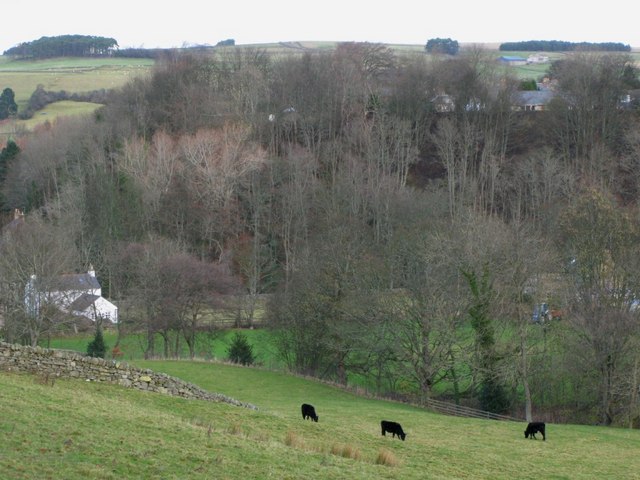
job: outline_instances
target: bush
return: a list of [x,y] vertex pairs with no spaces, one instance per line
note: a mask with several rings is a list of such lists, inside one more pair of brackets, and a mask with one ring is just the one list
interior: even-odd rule
[[511,403],[508,395],[504,387],[494,379],[488,378],[481,385],[479,395],[480,404],[482,409],[489,412],[500,414],[502,414],[508,411]]
[[105,358],[106,348],[101,328],[100,326],[97,326],[96,333],[94,339],[88,344],[87,351],[87,355],[92,357]]
[[255,360],[255,356],[253,352],[253,348],[249,343],[245,335],[237,331],[234,336],[231,344],[228,350],[228,359],[235,363],[239,363],[243,365],[249,365],[253,364]]

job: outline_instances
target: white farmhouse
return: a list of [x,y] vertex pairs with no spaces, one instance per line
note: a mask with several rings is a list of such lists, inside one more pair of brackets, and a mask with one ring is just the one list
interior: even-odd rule
[[99,318],[115,324],[118,322],[118,308],[102,296],[101,288],[92,265],[86,274],[64,274],[52,281],[50,285],[45,286],[39,285],[37,277],[33,274],[25,289],[25,302],[29,311],[35,313],[44,301],[57,306],[61,311],[87,318],[95,322]]

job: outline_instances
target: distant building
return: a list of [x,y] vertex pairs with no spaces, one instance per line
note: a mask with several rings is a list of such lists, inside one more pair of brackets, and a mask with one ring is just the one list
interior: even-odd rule
[[518,111],[542,111],[547,109],[548,105],[555,96],[555,92],[549,89],[543,89],[545,90],[525,91],[519,91],[515,93],[512,99],[512,109]]
[[531,55],[527,58],[527,63],[530,64],[544,64],[549,63],[550,60],[548,56],[536,53]]
[[526,65],[528,60],[523,57],[517,56],[502,56],[498,58],[498,62],[505,65],[514,66]]

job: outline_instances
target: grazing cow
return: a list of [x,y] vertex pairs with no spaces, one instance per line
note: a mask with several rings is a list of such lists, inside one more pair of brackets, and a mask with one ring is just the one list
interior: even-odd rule
[[305,403],[306,404],[302,404],[301,408],[302,414],[303,419],[311,418],[314,422],[318,422],[318,417],[313,406]]
[[406,435],[403,430],[400,424],[396,422],[382,420],[381,425],[382,434],[384,437],[386,432],[392,433],[392,437],[398,436],[404,442]]
[[535,434],[539,432],[543,435],[543,440],[546,440],[545,435],[545,422],[529,422],[524,432],[525,438],[536,439]]

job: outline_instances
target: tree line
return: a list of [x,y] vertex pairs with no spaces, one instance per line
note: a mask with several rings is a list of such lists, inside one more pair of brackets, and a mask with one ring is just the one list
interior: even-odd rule
[[500,44],[499,51],[536,51],[559,52],[584,51],[617,52],[631,52],[631,46],[618,42],[573,42],[554,40],[528,40],[530,41],[507,42]]
[[[638,423],[639,314],[637,306],[640,290],[638,205],[640,148],[638,111],[620,108],[618,99],[628,90],[633,63],[627,55],[573,53],[552,73],[560,93],[545,112],[516,112],[510,102],[520,83],[478,48],[450,57],[400,55],[380,44],[342,43],[333,51],[272,58],[260,49],[238,49],[197,54],[177,54],[160,61],[150,77],[135,79],[114,94],[93,118],[59,120],[7,150],[0,187],[6,220],[15,207],[27,213],[21,226],[5,229],[0,246],[0,301],[4,320],[3,337],[32,344],[70,324],[69,319],[54,309],[43,308],[36,319],[24,311],[24,286],[32,273],[44,281],[94,263],[105,293],[120,306],[121,332],[144,332],[146,356],[172,356],[186,344],[191,356],[199,355],[216,334],[215,315],[232,315],[246,327],[254,322],[260,299],[269,294],[265,317],[278,356],[289,370],[345,383],[362,382],[379,392],[418,401],[437,397],[496,411],[568,421],[631,425]],[[444,92],[452,99],[453,110],[440,113],[432,101]],[[559,313],[534,322],[531,314],[543,302]]]

